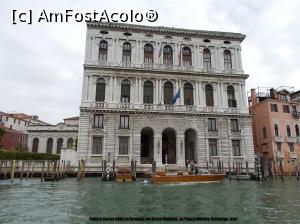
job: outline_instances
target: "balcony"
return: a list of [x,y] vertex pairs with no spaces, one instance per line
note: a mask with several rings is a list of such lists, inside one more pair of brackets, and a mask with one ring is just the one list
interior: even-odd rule
[[124,109],[132,109],[133,105],[129,103],[121,103],[120,105],[119,103],[119,108]]
[[278,152],[277,153],[279,159],[284,159],[284,152],[280,152],[282,151]]
[[274,141],[277,142],[283,142],[283,138],[280,136],[274,136]]
[[297,159],[297,153],[295,152],[290,152],[290,158],[293,159]]
[[103,102],[95,102],[94,105],[94,107],[99,108],[104,108],[105,107],[105,103]]
[[174,106],[172,105],[165,105],[165,110],[173,111],[174,110]]
[[138,64],[131,61],[125,61],[113,62],[105,60],[100,61],[98,60],[86,60],[85,63],[86,66],[93,65],[93,66],[108,67],[119,67],[143,69],[156,70],[177,71],[181,71],[194,72],[194,71],[206,73],[233,74],[240,74],[244,72],[242,71],[232,69],[226,70],[225,70],[221,68],[211,68],[195,67],[192,65],[185,65],[165,64],[161,63],[163,64],[146,63]]
[[231,133],[236,133],[240,134],[241,133],[241,129],[233,129],[232,128]]
[[153,110],[153,104],[144,104],[144,109],[147,110]]
[[287,136],[286,138],[286,142],[291,143],[296,143],[296,137],[291,137]]

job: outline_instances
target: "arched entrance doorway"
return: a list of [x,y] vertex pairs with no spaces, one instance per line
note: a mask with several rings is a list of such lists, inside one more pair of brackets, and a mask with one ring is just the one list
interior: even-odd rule
[[165,164],[165,163],[172,164],[176,164],[176,134],[173,128],[168,128],[164,130],[162,134],[162,163]]
[[152,128],[146,127],[147,128],[143,128],[141,132],[141,149],[140,154],[141,164],[148,164],[153,162],[153,140],[154,136]]
[[185,136],[185,160],[187,160],[192,161],[190,160],[196,161],[197,156],[196,155],[197,152],[196,147],[196,139],[197,135],[195,130],[193,129],[187,129],[184,134]]

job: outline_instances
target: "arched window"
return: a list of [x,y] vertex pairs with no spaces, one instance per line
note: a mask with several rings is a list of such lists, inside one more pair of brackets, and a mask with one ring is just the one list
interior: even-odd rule
[[267,138],[267,132],[266,127],[263,127],[263,138]]
[[121,84],[121,103],[130,103],[130,81],[126,79],[127,80],[123,80]]
[[61,152],[61,151],[63,144],[63,138],[59,138],[57,141],[57,147],[56,154],[60,154]]
[[104,102],[105,100],[105,83],[106,83],[104,79],[102,78],[98,78],[96,84],[96,95],[95,100],[97,101]]
[[231,52],[229,50],[225,50],[224,53],[224,68],[226,69],[230,69],[228,70],[232,69],[232,61]]
[[213,87],[209,84],[208,83],[205,87],[206,104],[206,106],[214,106],[213,91]]
[[131,44],[127,42],[123,44],[123,52],[122,61],[124,65],[126,65],[130,64],[131,60]]
[[34,152],[34,153],[38,152],[39,139],[38,138],[34,138],[33,141],[32,148],[32,152]]
[[151,44],[146,44],[144,47],[144,63],[147,64],[153,64],[153,48]]
[[233,86],[228,86],[227,89],[228,107],[237,107],[236,101],[235,98],[235,91]]
[[296,123],[295,128],[295,132],[297,137],[299,137],[300,136],[299,127]]
[[146,104],[153,104],[153,84],[152,82],[148,80],[148,82],[147,80],[144,84],[144,91],[143,102]]
[[172,105],[173,89],[173,84],[171,82],[167,81],[166,83],[165,81],[164,88],[164,104],[170,105],[171,103]]
[[192,66],[192,56],[191,49],[188,47],[184,47],[182,50],[182,56],[183,66]]
[[291,130],[289,125],[286,126],[287,136],[290,137],[291,137]]
[[107,61],[108,45],[107,41],[103,40],[101,42],[100,40],[99,47],[99,60],[102,61]]
[[170,65],[174,64],[173,63],[173,54],[172,47],[168,45],[166,45],[165,47],[164,45],[163,52],[163,64]]
[[193,98],[193,88],[192,84],[188,83],[185,83],[184,86],[184,105],[194,105]]
[[279,136],[279,129],[277,124],[274,125],[275,136]]
[[206,47],[203,51],[203,64],[204,68],[209,69],[207,68],[211,68],[211,54],[209,49],[207,48]]
[[74,138],[69,138],[67,142],[67,148],[69,149],[73,147],[74,140],[72,139]]
[[51,154],[52,153],[53,145],[53,138],[48,138],[47,142],[46,153]]

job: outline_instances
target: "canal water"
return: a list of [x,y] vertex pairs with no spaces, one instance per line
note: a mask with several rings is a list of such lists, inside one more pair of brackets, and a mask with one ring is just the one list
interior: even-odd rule
[[[215,218],[226,220],[232,218],[228,223],[300,223],[300,183],[293,179],[282,182],[278,180],[269,180],[265,182],[226,180],[222,183],[217,183],[186,185],[168,185],[144,184],[142,179],[136,182],[130,183],[101,182],[100,178],[87,178],[83,181],[78,183],[74,177],[56,182],[46,182],[42,183],[37,179],[20,181],[16,180],[12,183],[6,180],[0,180],[0,223],[99,223],[146,223],[142,221],[114,221],[108,220],[104,221],[100,218],[112,218],[116,217],[131,218],[151,218],[156,219],[169,218],[169,221],[149,221],[149,223],[224,223],[221,221],[200,221],[200,219]],[[194,218],[190,220],[183,217]]]

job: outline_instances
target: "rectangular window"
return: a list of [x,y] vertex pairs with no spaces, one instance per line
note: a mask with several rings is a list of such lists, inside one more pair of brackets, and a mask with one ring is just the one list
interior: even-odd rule
[[278,152],[281,152],[281,143],[280,142],[276,142],[276,147]]
[[238,119],[231,119],[231,132],[240,132],[239,128]]
[[16,119],[14,119],[14,125],[16,123]]
[[209,132],[213,132],[217,131],[216,120],[215,118],[208,118],[208,130]]
[[218,155],[217,144],[217,139],[209,139],[209,155],[212,156],[216,156]]
[[233,156],[241,156],[241,153],[240,140],[232,140],[232,148]]
[[271,112],[278,112],[277,104],[271,104]]
[[120,128],[123,129],[128,129],[129,127],[129,116],[127,115],[120,115]]
[[288,143],[290,152],[294,152],[294,144],[292,143]]
[[93,143],[92,154],[102,154],[102,137],[93,137]]
[[119,154],[122,155],[128,155],[129,137],[119,137]]
[[8,121],[8,117],[6,117],[6,123]]
[[279,94],[279,99],[283,101],[287,101],[287,96],[285,95]]
[[289,105],[283,105],[283,113],[290,113],[290,110]]
[[94,117],[94,127],[103,128],[103,115],[95,114]]

